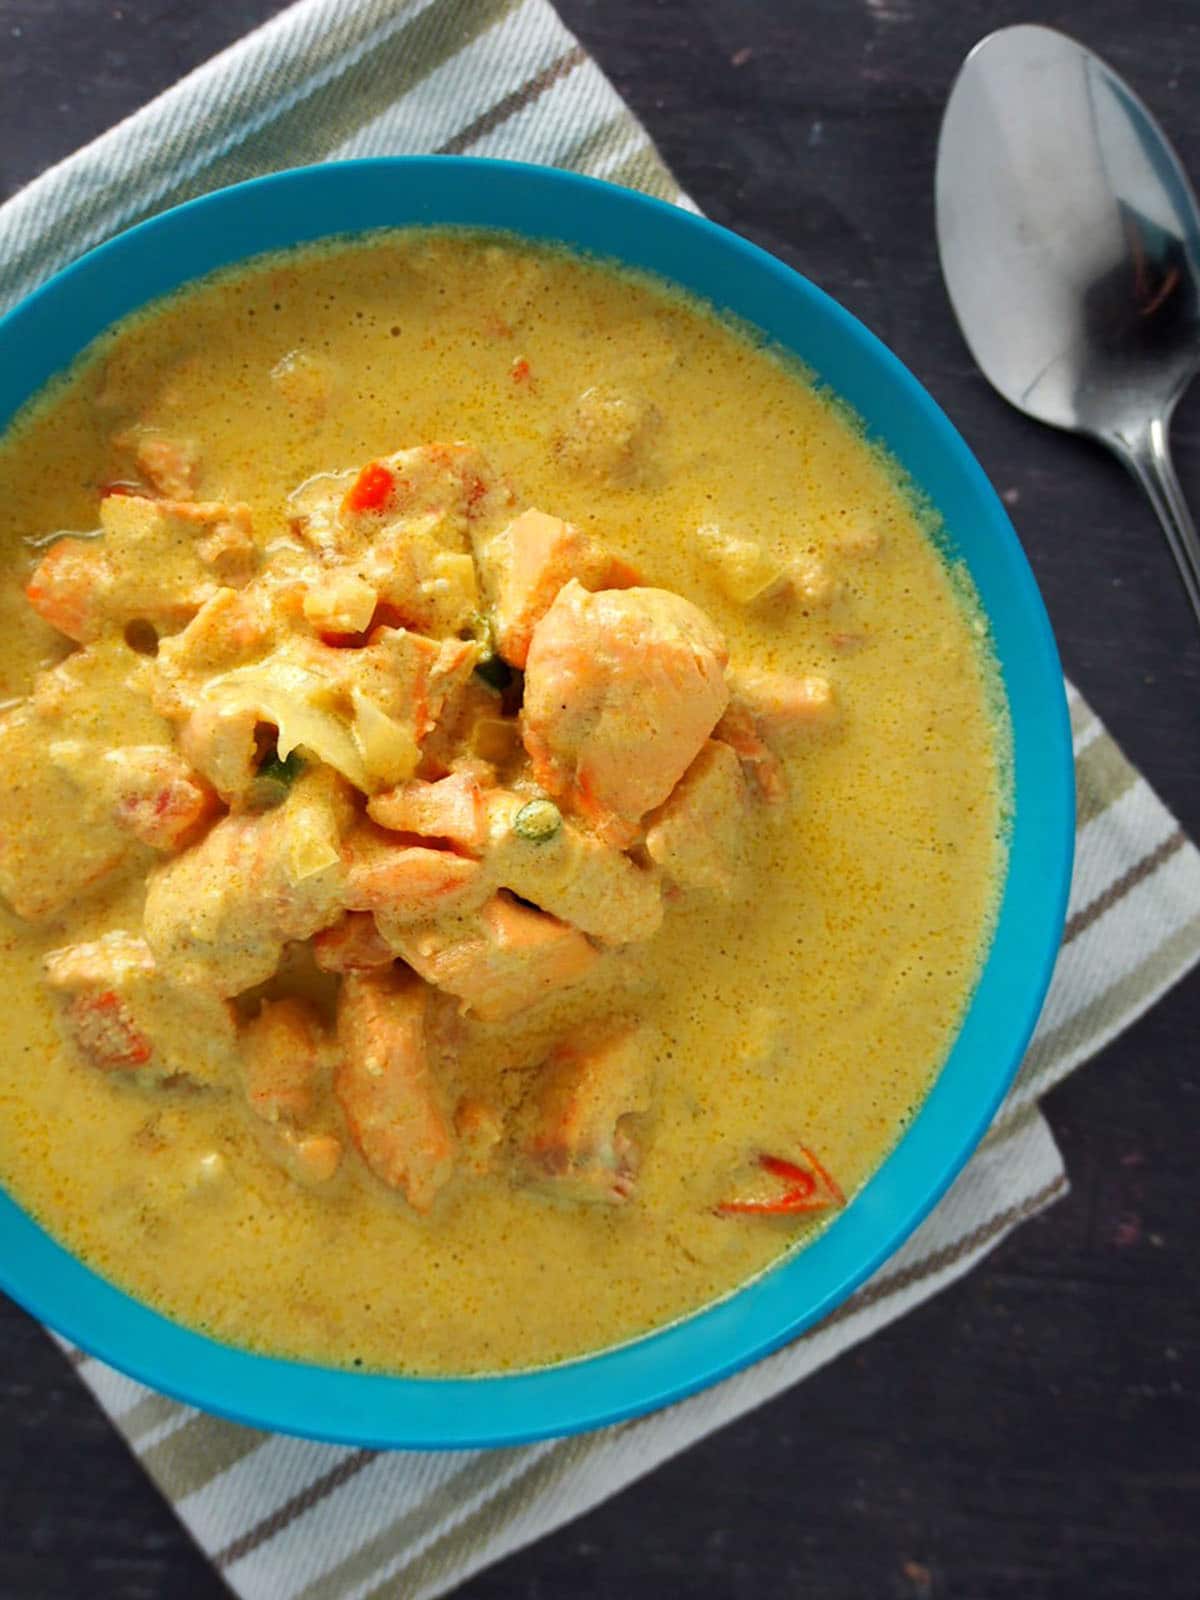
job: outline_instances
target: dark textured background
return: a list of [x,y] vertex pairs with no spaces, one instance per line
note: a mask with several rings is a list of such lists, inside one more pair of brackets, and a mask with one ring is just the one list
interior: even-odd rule
[[[1070,1198],[1020,1232],[964,1282],[784,1398],[740,1421],[585,1518],[466,1585],[467,1600],[666,1596],[996,1600],[1191,1600],[1200,1590],[1200,1406],[1197,1401],[1200,1266],[1195,1151],[1200,984],[1193,977],[1047,1104],[1075,1186]],[[1107,56],[1156,109],[1193,173],[1200,172],[1200,9],[1184,0],[1077,0],[1057,6],[926,0],[564,0],[559,9],[644,119],[685,186],[706,211],[795,264],[867,321],[918,374],[957,422],[1009,504],[1050,606],[1067,669],[1194,835],[1200,830],[1200,640],[1150,513],[1117,466],[1092,446],[1039,429],[1002,405],[973,370],[943,298],[932,234],[931,171],[940,112],[958,61],[978,36],[1007,21],[1041,20],[1075,34]],[[216,1600],[224,1591],[43,1334],[11,1304],[0,1304],[0,1600]],[[272,0],[0,0],[0,194],[18,187],[278,8]],[[1175,437],[1183,480],[1200,505],[1200,399],[1181,409]]]

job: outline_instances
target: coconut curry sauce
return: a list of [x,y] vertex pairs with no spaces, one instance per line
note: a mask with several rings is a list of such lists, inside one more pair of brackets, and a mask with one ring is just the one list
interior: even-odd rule
[[497,238],[413,232],[277,258],[193,287],[115,331],[11,430],[0,449],[1,622],[8,643],[0,669],[0,916],[9,1015],[0,1061],[0,1176],[11,1194],[89,1264],[172,1317],[239,1345],[337,1364],[432,1374],[527,1368],[615,1344],[724,1295],[813,1233],[880,1164],[944,1058],[982,960],[1003,855],[1004,731],[983,624],[891,468],[796,370],[690,303],[628,274]]

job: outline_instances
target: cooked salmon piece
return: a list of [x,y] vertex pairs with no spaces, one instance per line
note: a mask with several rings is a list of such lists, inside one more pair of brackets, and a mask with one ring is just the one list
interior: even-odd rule
[[173,500],[191,499],[196,492],[199,463],[199,451],[195,440],[170,435],[157,427],[136,426],[117,436],[114,442],[120,449],[130,452],[140,473],[158,494]]
[[347,975],[341,987],[336,1025],[340,1057],[333,1084],[354,1144],[368,1169],[387,1187],[400,1191],[414,1211],[427,1212],[455,1169],[455,1145],[449,1118],[429,1060],[426,1036],[427,989],[418,979],[396,972]]
[[837,720],[838,703],[830,680],[822,675],[797,676],[761,670],[736,674],[734,681],[734,696],[750,710],[765,738],[786,741],[792,734],[828,727]]
[[[248,508],[236,504],[159,500],[125,494],[105,496],[100,505],[100,537],[86,540],[68,536],[51,544],[27,582],[26,593],[31,605],[48,623],[78,642],[89,642],[108,629],[137,620],[169,633],[183,627],[229,578],[219,576],[214,565],[216,553],[227,549],[232,528],[244,553],[247,540],[252,548]],[[245,582],[251,570],[243,561],[240,571]],[[220,534],[215,544],[205,545],[205,541]]]
[[542,1068],[526,1116],[526,1128],[520,1142],[520,1153],[527,1176],[567,1199],[616,1204],[627,1202],[635,1186],[641,1155],[635,1119],[649,1109],[653,1070],[642,1031],[629,1023],[618,1027],[595,1043],[559,1045]]
[[565,584],[573,578],[588,590],[630,586],[638,581],[632,570],[572,523],[535,509],[525,510],[479,550],[479,559],[492,607],[497,651],[506,662],[522,670],[525,666],[532,632]]
[[589,387],[580,394],[554,448],[563,461],[584,478],[621,488],[642,483],[655,476],[656,446],[663,420],[654,404],[627,389],[603,384]]
[[770,804],[780,804],[787,796],[787,784],[781,760],[765,741],[757,720],[745,702],[734,699],[712,732],[714,739],[725,744],[735,752],[752,787],[759,798]]
[[312,941],[313,957],[318,968],[323,971],[342,974],[359,971],[367,971],[394,964],[395,953],[378,932],[373,916],[364,912],[346,912],[333,923],[316,934]]
[[695,758],[729,703],[724,671],[727,654],[722,636],[703,612],[678,595],[651,587],[590,593],[573,579],[562,589],[533,632],[524,678],[523,736],[537,782],[585,818],[605,842],[624,847],[636,839],[641,818],[664,801]]
[[320,1074],[327,1048],[323,1029],[314,1007],[297,998],[290,997],[277,1000],[265,1000],[257,1016],[244,1025],[239,1035],[246,1100],[256,1115],[269,1124],[302,1124],[308,1121],[316,1108]]
[[549,801],[534,802],[507,789],[494,789],[485,796],[489,836],[484,858],[485,873],[491,881],[607,944],[623,944],[648,939],[661,927],[663,913],[661,889],[656,873],[634,863],[626,854],[560,815]]
[[82,643],[97,638],[102,630],[104,613],[104,587],[108,579],[108,564],[97,541],[66,536],[55,541],[41,558],[26,584],[25,593],[30,605],[49,625],[76,642]]
[[778,804],[786,797],[787,787],[783,766],[775,746],[789,747],[798,736],[834,726],[840,711],[830,680],[818,674],[800,677],[772,672],[760,671],[736,675],[730,704],[714,731],[714,738],[734,749],[755,792],[769,804]]
[[205,1086],[230,1081],[236,1059],[236,1032],[232,1009],[225,1001],[203,986],[174,980],[159,967],[146,940],[117,929],[94,941],[49,952],[45,961],[46,983],[60,998],[62,1023],[66,1036],[83,1062],[107,1072],[143,1072],[159,1079],[181,1077]]
[[463,1010],[486,1022],[503,1021],[531,1007],[546,996],[583,978],[599,957],[583,935],[554,918],[499,893],[487,902],[465,929],[430,926],[397,931],[391,941],[398,954],[428,982],[458,997]]
[[432,782],[415,779],[370,798],[367,807],[368,815],[381,827],[390,831],[449,841],[475,855],[482,850],[488,836],[488,825],[483,788],[475,771],[459,771]]
[[248,1106],[258,1119],[260,1142],[274,1161],[295,1181],[311,1188],[329,1183],[341,1167],[342,1141],[336,1134],[311,1126],[319,1108],[324,1072],[333,1055],[333,1045],[314,1007],[302,999],[290,997],[264,1001],[258,1014],[241,1028],[239,1037],[244,1092]]
[[388,928],[425,921],[458,909],[474,895],[480,895],[481,873],[479,862],[451,851],[396,842],[382,829],[363,823],[350,832],[344,848],[345,874],[344,904],[349,911],[372,912]]
[[[249,508],[241,505],[229,508],[228,516],[208,522],[196,541],[195,552],[221,585],[239,589],[250,583],[257,573],[260,563],[259,550],[253,536]],[[181,502],[175,507],[177,515],[187,516],[186,503]]]
[[192,840],[218,814],[217,796],[182,757],[165,746],[127,746],[105,752],[101,762],[105,782],[114,790],[114,815],[118,824],[141,842],[161,851],[176,852]]
[[[55,667],[37,675],[29,698],[0,713],[0,893],[18,915],[30,921],[45,921],[74,906],[137,859],[137,837],[119,813],[132,781],[117,747],[147,746],[147,762],[176,763],[166,742],[170,730],[154,712],[130,665],[138,660],[118,636],[75,650]],[[158,835],[165,849],[173,825],[169,821]],[[69,817],[71,826],[48,826],[46,819]],[[177,794],[189,810],[193,799]]]
[[750,798],[738,757],[728,745],[710,739],[664,805],[649,818],[645,841],[647,854],[676,885],[729,895],[746,865],[746,836]]
[[221,995],[231,996],[262,982],[276,971],[286,942],[306,939],[335,920],[344,907],[345,873],[339,838],[346,819],[344,789],[329,768],[302,773],[284,804],[262,814],[233,814],[218,822],[201,841],[149,876],[144,916],[145,937],[158,960],[170,973],[189,976]]

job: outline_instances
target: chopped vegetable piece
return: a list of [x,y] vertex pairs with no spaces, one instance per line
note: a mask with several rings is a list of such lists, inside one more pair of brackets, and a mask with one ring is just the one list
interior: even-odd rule
[[773,1197],[732,1199],[718,1204],[717,1211],[723,1215],[789,1215],[819,1211],[834,1205],[845,1205],[845,1197],[840,1187],[818,1159],[807,1147],[801,1146],[800,1151],[806,1166],[769,1154],[760,1154],[757,1163],[761,1169],[784,1183],[785,1188]]
[[527,803],[517,812],[513,820],[513,831],[522,838],[532,843],[544,843],[555,837],[561,829],[563,821],[561,813],[554,803],[545,799],[537,799]]
[[275,755],[266,760],[259,770],[259,777],[278,782],[290,787],[304,769],[305,764],[303,758],[294,750],[282,759]]
[[348,511],[357,513],[382,510],[390,500],[394,491],[395,481],[390,471],[379,462],[369,462],[361,471],[345,497],[344,508]]
[[248,797],[248,805],[251,810],[268,810],[282,803],[305,765],[303,758],[294,749],[282,760],[275,754],[264,761],[251,785]]

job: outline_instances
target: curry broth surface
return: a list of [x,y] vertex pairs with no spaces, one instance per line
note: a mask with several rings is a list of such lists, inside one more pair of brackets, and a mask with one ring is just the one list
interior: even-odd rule
[[[697,897],[670,908],[662,933],[622,956],[613,982],[656,1040],[657,1090],[639,1189],[626,1207],[566,1206],[492,1176],[447,1192],[423,1220],[357,1172],[327,1195],[298,1188],[266,1160],[232,1096],[149,1093],[77,1063],[62,1049],[38,969],[45,950],[141,922],[137,874],[45,929],[0,912],[9,1012],[0,1063],[0,1177],[15,1198],[90,1265],[170,1316],[235,1344],[330,1363],[430,1374],[534,1367],[616,1343],[712,1301],[763,1269],[805,1231],[793,1221],[715,1215],[723,1173],[747,1150],[804,1140],[851,1194],[880,1163],[942,1062],[976,977],[992,913],[1002,851],[1004,737],[983,628],[888,465],[796,371],[697,307],[648,283],[563,254],[448,235],[414,233],[296,253],[192,288],[110,334],[0,445],[2,696],[19,697],[64,645],[24,602],[30,536],[95,526],[99,485],[116,474],[110,437],[134,419],[188,432],[202,443],[201,498],[247,499],[263,538],[284,527],[286,493],[306,477],[430,439],[469,439],[511,478],[520,500],[574,520],[640,566],[648,583],[676,590],[704,608],[726,635],[733,664],[831,676],[845,714],[788,762],[791,797],[782,816],[755,813],[750,884],[732,903]],[[740,607],[723,598],[690,535],[713,521],[782,554],[799,547],[836,560],[863,647],[836,649],[822,613]],[[617,384],[650,400],[663,418],[651,481],[614,489],[576,478],[549,446],[575,398],[591,384]],[[293,350],[329,359],[335,398],[324,417],[289,408],[268,375]],[[530,1027],[489,1029],[463,1066],[466,1082],[489,1083],[529,1046]],[[545,1007],[531,1029],[552,1040],[597,1003],[598,979]],[[883,529],[884,549],[871,559],[835,554],[836,536],[855,519]],[[232,1181],[205,1184],[201,1156],[222,1152]],[[36,819],[47,831],[72,827],[66,814]],[[525,358],[532,382],[513,383],[513,361]]]

